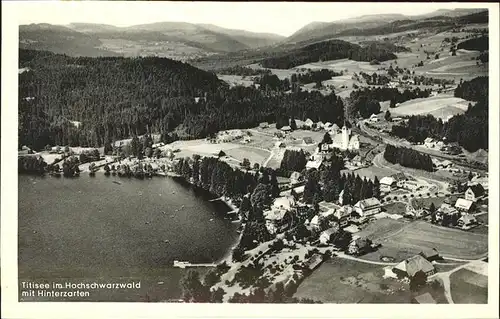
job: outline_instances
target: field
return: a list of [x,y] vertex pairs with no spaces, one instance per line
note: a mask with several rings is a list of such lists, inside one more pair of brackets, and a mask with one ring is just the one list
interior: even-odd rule
[[488,250],[488,244],[487,235],[473,233],[456,229],[439,227],[423,221],[416,221],[410,222],[388,219],[380,219],[371,223],[357,235],[367,237],[382,244],[382,247],[376,252],[364,256],[362,257],[371,260],[379,260],[379,257],[384,255],[393,257],[400,261],[399,257],[406,258],[418,253],[423,249],[430,249],[435,248],[444,256],[468,259],[478,258],[486,254]]
[[366,177],[368,179],[374,180],[376,176],[380,181],[381,177],[393,175],[394,173],[395,172],[389,169],[381,168],[373,166],[369,167],[361,168],[354,171],[346,170],[342,170],[342,173],[347,173],[352,172],[356,175],[358,175],[362,178]]
[[217,74],[217,77],[227,83],[231,86],[241,85],[247,87],[251,86],[254,84],[250,77],[245,77],[237,75],[231,75]]
[[406,211],[406,206],[408,206],[404,203],[398,202],[394,202],[396,203],[391,203],[384,206],[383,207],[384,210],[389,214],[393,214],[404,215],[404,214]]
[[451,293],[454,303],[463,304],[486,304],[488,301],[488,277],[467,269],[460,269],[450,275]]
[[227,155],[232,157],[242,162],[244,158],[249,159],[251,164],[257,163],[261,166],[269,156],[270,152],[266,150],[247,146],[240,146],[240,147],[228,149],[226,152]]
[[[382,266],[362,263],[333,257],[333,258],[325,262],[307,278],[303,282],[299,287],[293,297],[300,298],[310,298],[321,301],[324,303],[379,303],[383,302],[394,303],[410,303],[411,297],[406,285],[391,279],[384,279],[382,276],[384,272]],[[398,289],[404,289],[407,291],[398,291]],[[396,291],[393,295],[389,291]]]
[[391,109],[391,115],[396,116],[423,115],[430,114],[441,119],[446,120],[450,117],[457,114],[463,114],[467,109],[469,102],[460,98],[453,97],[448,95],[449,96],[440,96],[425,98],[413,99],[400,104],[397,108]]

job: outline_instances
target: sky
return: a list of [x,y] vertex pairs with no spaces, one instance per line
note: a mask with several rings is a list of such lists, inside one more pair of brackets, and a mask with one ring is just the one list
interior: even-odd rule
[[147,2],[133,1],[124,2],[120,1],[23,1],[15,3],[22,13],[18,17],[19,24],[44,23],[65,25],[74,22],[98,23],[125,26],[166,21],[214,24],[224,28],[239,29],[255,32],[277,33],[284,36],[288,36],[309,23],[315,21],[329,22],[342,19],[366,15],[386,13],[399,13],[407,15],[415,15],[428,13],[440,9],[452,9],[460,7],[480,7],[480,4],[460,3],[370,3],[280,2],[169,2],[151,1]]

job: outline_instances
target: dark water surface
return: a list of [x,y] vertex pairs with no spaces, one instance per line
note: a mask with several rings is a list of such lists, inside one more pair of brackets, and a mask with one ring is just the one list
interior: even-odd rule
[[141,281],[141,289],[102,289],[90,292],[90,298],[32,298],[24,296],[21,300],[118,300],[129,301],[133,300],[177,298],[179,294],[178,280],[184,271],[171,266],[174,260],[197,262],[212,262],[224,257],[237,238],[237,225],[224,218],[228,208],[222,202],[209,202],[211,195],[169,178],[157,178],[142,180],[105,176],[99,174],[95,177],[82,176],[74,179],[47,177],[19,176],[19,216],[18,220],[19,242],[19,281],[92,282],[120,282]]

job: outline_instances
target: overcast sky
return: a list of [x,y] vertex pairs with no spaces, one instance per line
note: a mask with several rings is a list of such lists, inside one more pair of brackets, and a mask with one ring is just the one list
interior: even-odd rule
[[256,32],[266,32],[289,36],[308,23],[315,21],[330,22],[336,20],[364,15],[386,13],[399,13],[407,15],[417,15],[431,12],[438,9],[453,9],[459,7],[480,7],[480,4],[454,3],[320,3],[271,2],[264,3],[232,2],[141,2],[131,1],[127,2],[71,1],[40,1],[24,2],[15,3],[22,10],[19,16],[19,24],[39,23],[66,24],[73,22],[82,22],[110,24],[120,26],[168,21],[178,21],[196,23],[208,23],[227,28],[240,29]]

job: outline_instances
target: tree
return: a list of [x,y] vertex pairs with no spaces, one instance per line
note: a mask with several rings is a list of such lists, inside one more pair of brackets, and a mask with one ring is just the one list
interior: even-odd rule
[[221,288],[220,287],[216,290],[211,292],[210,302],[215,303],[221,303],[223,302],[223,298],[225,294],[225,291]]
[[259,170],[260,166],[259,163],[254,163],[253,168],[255,170]]
[[187,302],[208,302],[210,299],[210,290],[201,283],[199,274],[197,271],[190,269],[186,274],[181,280],[180,284],[182,289],[183,295],[183,299]]
[[277,179],[276,172],[273,170],[271,173],[271,177],[270,181],[272,197],[275,198],[279,196],[280,192],[280,191]]
[[248,158],[244,158],[241,164],[242,167],[248,169],[250,169],[250,166],[251,164]]
[[250,199],[252,206],[255,210],[263,211],[266,207],[270,205],[272,193],[271,185],[259,183],[254,190],[252,194]]
[[146,149],[145,147],[145,156],[149,158],[151,158],[153,155],[153,151],[151,147],[147,147]]
[[216,269],[210,269],[206,274],[204,278],[204,285],[208,287],[212,287],[213,286],[220,281],[220,277]]
[[321,143],[324,144],[331,144],[332,142],[332,140],[330,134],[327,132],[326,132]]
[[422,271],[417,271],[414,275],[414,276],[410,278],[410,290],[412,291],[416,291],[421,287],[426,285],[427,281],[427,275]]
[[158,158],[157,159],[161,158],[162,154],[162,152],[160,148],[156,148],[154,152],[154,157]]
[[387,121],[391,121],[391,112],[390,114],[389,110],[387,110],[384,116],[385,120]]
[[470,182],[473,178],[474,177],[471,171],[469,171],[468,178],[468,179]]
[[297,125],[295,120],[293,116],[292,115],[290,122],[290,127],[292,130],[296,130],[297,129]]

